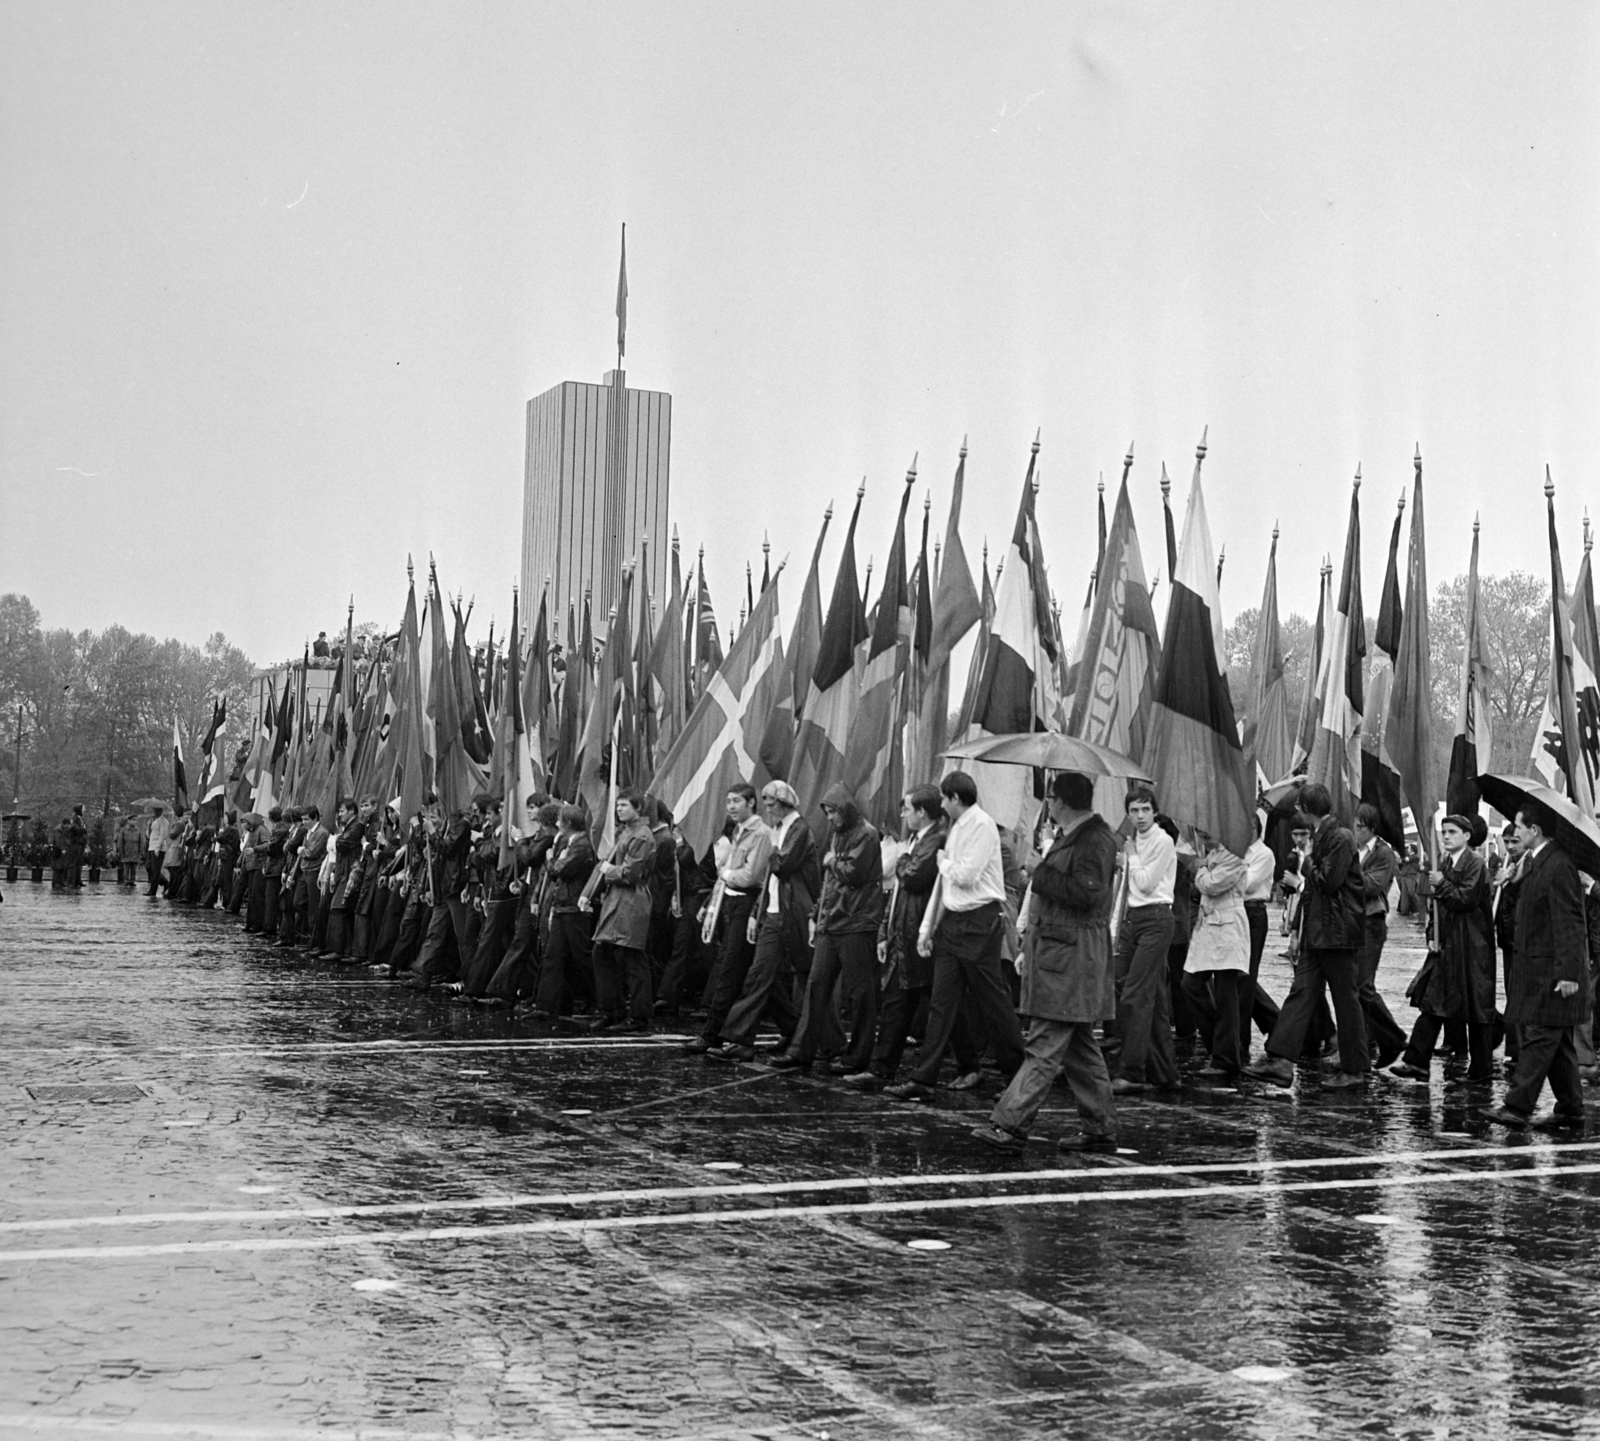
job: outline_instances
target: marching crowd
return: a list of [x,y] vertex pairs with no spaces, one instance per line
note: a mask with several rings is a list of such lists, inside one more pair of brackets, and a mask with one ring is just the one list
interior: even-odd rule
[[[1179,1086],[1179,1048],[1204,1047],[1203,1079],[1290,1085],[1304,1067],[1335,1091],[1364,1087],[1372,1070],[1427,1084],[1438,1052],[1466,1055],[1465,1085],[1490,1082],[1503,1044],[1509,1088],[1497,1107],[1480,1091],[1484,1117],[1513,1129],[1584,1126],[1583,1082],[1600,1079],[1594,1044],[1594,955],[1600,954],[1600,887],[1579,872],[1538,800],[1523,804],[1495,848],[1480,817],[1452,814],[1441,824],[1442,857],[1420,889],[1434,915],[1427,958],[1406,992],[1419,1014],[1408,1033],[1391,1014],[1375,985],[1402,858],[1378,835],[1378,812],[1362,804],[1350,829],[1339,823],[1323,785],[1302,785],[1275,849],[1261,833],[1241,858],[1193,831],[1181,837],[1146,786],[1131,784],[1119,829],[1096,813],[1091,778],[1066,771],[1050,779],[1042,843],[1030,869],[982,805],[972,776],[958,770],[903,796],[901,836],[881,837],[841,786],[825,796],[826,835],[815,836],[787,782],[730,789],[724,833],[706,856],[693,854],[657,797],[624,791],[615,798],[615,841],[598,857],[584,811],[535,794],[529,835],[504,834],[499,798],[481,793],[467,812],[445,815],[433,797],[409,821],[371,801],[346,800],[327,818],[313,804],[207,824],[161,812],[118,833],[119,880],[180,904],[227,909],[248,934],[334,962],[368,966],[421,992],[440,985],[469,1002],[504,1006],[554,1025],[638,1032],[690,1013],[700,1024],[685,1051],[713,1063],[754,1062],[763,1022],[782,1037],[764,1063],[780,1071],[824,1068],[848,1086],[912,1101],[979,1086],[984,1063],[997,1067],[1005,1086],[978,1138],[1000,1149],[1022,1146],[1054,1081],[1066,1080],[1082,1122],[1064,1150],[1114,1150],[1119,1096]],[[1275,894],[1296,967],[1281,1006],[1258,979]],[[1546,1081],[1555,1111],[1533,1118]]]

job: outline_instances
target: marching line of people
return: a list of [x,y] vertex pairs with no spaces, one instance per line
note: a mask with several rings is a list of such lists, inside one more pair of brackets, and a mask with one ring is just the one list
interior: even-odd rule
[[[981,1086],[986,1065],[998,1071],[1002,1092],[976,1136],[997,1148],[1021,1148],[1058,1076],[1072,1091],[1082,1128],[1063,1149],[1114,1150],[1119,1097],[1181,1086],[1179,1046],[1204,1050],[1198,1081],[1293,1084],[1299,1067],[1336,1092],[1362,1089],[1375,1068],[1405,1082],[1431,1082],[1440,1039],[1469,1055],[1466,1073],[1445,1078],[1475,1088],[1494,1079],[1493,1053],[1504,1043],[1509,1086],[1499,1106],[1480,1091],[1482,1116],[1512,1129],[1582,1127],[1584,1082],[1600,1079],[1594,1044],[1594,976],[1600,948],[1600,887],[1577,871],[1543,805],[1530,800],[1506,828],[1507,862],[1486,863],[1480,818],[1447,816],[1440,865],[1426,878],[1438,928],[1407,994],[1420,1014],[1406,1033],[1375,986],[1399,864],[1368,804],[1346,829],[1321,784],[1300,787],[1286,858],[1257,838],[1241,858],[1196,832],[1184,845],[1147,786],[1130,785],[1120,834],[1095,812],[1093,780],[1067,771],[1050,778],[1042,853],[1026,872],[964,771],[904,794],[901,837],[882,838],[841,786],[823,801],[828,833],[818,842],[785,781],[728,790],[724,833],[707,856],[693,854],[658,798],[626,790],[615,799],[615,843],[599,858],[583,810],[534,794],[532,833],[503,836],[500,799],[480,793],[468,811],[445,816],[433,796],[408,822],[373,801],[345,800],[329,823],[313,805],[244,816],[214,829],[156,813],[145,836],[146,895],[238,915],[245,934],[479,1004],[497,1004],[552,1025],[640,1033],[692,1013],[701,1023],[684,1052],[712,1063],[755,1063],[763,1025],[780,1034],[764,1063],[775,1071],[825,1070],[851,1088],[913,1102]],[[1259,981],[1274,890],[1282,896],[1295,977],[1280,1008]],[[1504,963],[1505,1012],[1496,1008],[1495,949]],[[118,879],[135,882],[125,834]],[[1546,1081],[1555,1111],[1533,1119]],[[1264,1037],[1263,1054],[1251,1060],[1252,1030]]]

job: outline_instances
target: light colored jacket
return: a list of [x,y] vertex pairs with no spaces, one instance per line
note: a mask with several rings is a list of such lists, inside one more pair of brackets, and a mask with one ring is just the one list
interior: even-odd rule
[[1200,895],[1199,912],[1192,929],[1185,967],[1187,972],[1237,971],[1248,972],[1250,945],[1248,920],[1244,907],[1244,890],[1247,874],[1245,861],[1219,847],[1206,857],[1196,875],[1194,884]]

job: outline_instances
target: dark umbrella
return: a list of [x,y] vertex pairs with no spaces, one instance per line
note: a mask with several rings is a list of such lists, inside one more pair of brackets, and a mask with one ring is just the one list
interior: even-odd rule
[[1591,876],[1600,877],[1600,824],[1583,814],[1570,799],[1542,783],[1526,777],[1502,775],[1483,775],[1478,778],[1480,794],[1497,810],[1510,817],[1514,817],[1522,801],[1535,801],[1544,806],[1553,819],[1553,838],[1565,850],[1577,866]]

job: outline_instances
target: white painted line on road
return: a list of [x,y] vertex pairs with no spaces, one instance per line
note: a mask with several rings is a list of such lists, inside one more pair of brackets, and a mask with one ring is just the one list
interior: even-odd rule
[[1385,1177],[1324,1179],[1257,1185],[1174,1186],[1120,1190],[1068,1191],[780,1207],[594,1217],[317,1236],[257,1238],[13,1251],[0,1251],[0,1264],[23,1264],[42,1261],[109,1260],[178,1255],[329,1250],[383,1244],[413,1244],[442,1241],[484,1241],[514,1236],[560,1235],[580,1238],[587,1232],[644,1230],[686,1226],[782,1221],[808,1221],[856,1215],[886,1215],[969,1210],[1208,1199],[1257,1200],[1261,1198],[1325,1192],[1504,1182],[1600,1173],[1600,1162],[1545,1170],[1445,1171]]
[[907,1248],[926,1252],[938,1252],[952,1249],[950,1242],[932,1238],[918,1238],[906,1242]]
[[[0,1221],[0,1233],[151,1224],[203,1224],[336,1219],[546,1207],[770,1196],[860,1190],[1037,1183],[1102,1176],[1122,1180],[1141,1177],[1264,1173],[1498,1158],[1548,1160],[1557,1155],[1600,1151],[1600,1142],[1576,1142],[1510,1149],[1504,1146],[1408,1151],[1369,1155],[1210,1163],[1127,1164],[1110,1171],[1077,1167],[997,1172],[917,1173],[883,1176],[828,1177],[803,1180],[564,1192],[486,1194],[475,1197],[422,1201],[261,1209],[218,1209]],[[1576,1167],[1530,1167],[1513,1173],[1522,1177],[1567,1173]],[[560,1114],[582,1116],[590,1112],[575,1109]]]
[[[144,1047],[137,1050],[139,1056],[176,1056],[182,1058],[217,1055],[414,1054],[419,1052],[522,1051],[612,1049],[654,1049],[680,1046],[690,1039],[687,1035],[662,1033],[623,1038],[541,1037],[468,1040],[425,1038],[402,1040],[303,1042]],[[108,1046],[17,1047],[8,1047],[8,1054],[84,1056],[98,1055],[127,1056],[134,1053],[133,1048]]]
[[382,1292],[397,1289],[401,1283],[390,1279],[377,1277],[368,1277],[352,1284],[352,1289],[364,1292]]

